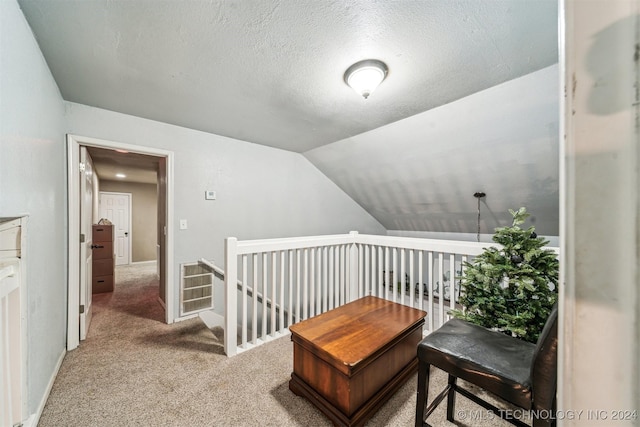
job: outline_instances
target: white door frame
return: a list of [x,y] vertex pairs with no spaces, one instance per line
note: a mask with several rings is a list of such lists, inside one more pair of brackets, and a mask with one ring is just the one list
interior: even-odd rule
[[[133,208],[132,203],[132,193],[123,192],[105,191],[99,191],[98,194],[99,201],[103,193],[104,194],[122,195],[128,197],[129,202],[128,203],[129,208],[128,211],[129,233],[127,241],[128,249],[128,254],[127,265],[132,264],[132,234],[131,229],[133,228],[132,215]],[[100,212],[101,207],[100,205],[99,212]],[[100,216],[100,213],[97,215]],[[114,262],[114,266],[116,265]]]
[[101,148],[126,150],[130,152],[166,158],[167,166],[167,182],[166,209],[167,213],[165,250],[166,254],[165,283],[166,281],[165,304],[166,323],[174,323],[174,276],[173,219],[174,181],[173,177],[174,153],[170,151],[155,148],[122,143],[87,137],[68,134],[67,139],[68,181],[68,308],[67,335],[67,350],[71,350],[79,346],[79,308],[80,304],[79,285],[79,261],[80,241],[78,233],[80,221],[80,213],[79,186],[77,170],[79,162],[79,149],[81,145]]

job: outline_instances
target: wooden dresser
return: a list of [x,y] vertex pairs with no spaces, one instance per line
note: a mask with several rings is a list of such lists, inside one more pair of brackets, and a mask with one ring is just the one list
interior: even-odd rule
[[288,387],[296,394],[305,397],[326,415],[335,425],[348,426],[359,426],[364,424],[403,384],[417,369],[417,346],[422,339],[422,329],[426,312],[376,297],[367,296],[315,317],[290,326],[291,336],[293,343],[293,372]]
[[92,245],[93,252],[92,257],[92,293],[97,293],[112,292],[114,285],[114,267],[115,263],[113,246],[114,234],[114,225],[92,225]]

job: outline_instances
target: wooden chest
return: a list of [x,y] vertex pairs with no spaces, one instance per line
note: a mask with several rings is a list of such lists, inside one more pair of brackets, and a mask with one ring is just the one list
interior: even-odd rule
[[422,339],[422,328],[426,312],[379,298],[368,296],[289,327],[292,335],[294,366],[289,387],[296,394],[307,398],[335,424],[348,426],[363,425],[417,369],[417,345]]

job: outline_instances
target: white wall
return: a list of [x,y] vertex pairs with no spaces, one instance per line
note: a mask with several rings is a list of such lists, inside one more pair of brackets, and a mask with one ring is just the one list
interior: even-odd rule
[[[566,103],[564,110],[566,142],[564,153],[564,220],[561,279],[565,284],[562,311],[560,409],[600,411],[607,418],[588,421],[589,426],[639,425],[640,395],[640,172],[640,153],[638,47],[640,43],[640,0],[570,1],[561,2],[566,6],[566,54],[564,76]],[[622,421],[613,417],[626,411],[636,418]],[[584,425],[588,415],[579,420],[567,421],[563,425]]]
[[66,177],[64,105],[57,86],[17,3],[13,0],[1,0],[0,8],[0,217],[29,214],[26,256],[28,347],[27,380],[29,413],[34,413],[41,402],[66,344],[67,258]]
[[[193,262],[202,257],[215,260],[216,264],[223,266],[224,238],[233,236],[242,239],[249,239],[343,233],[355,230],[364,233],[385,234],[386,230],[369,214],[312,165],[300,154],[272,148],[74,103],[66,103],[66,113],[70,133],[90,137],[174,151],[175,201],[174,211],[176,283],[179,263]],[[214,190],[218,194],[215,201],[205,200],[205,190]],[[188,230],[179,230],[179,219],[188,220]],[[216,306],[222,308],[221,296]]]

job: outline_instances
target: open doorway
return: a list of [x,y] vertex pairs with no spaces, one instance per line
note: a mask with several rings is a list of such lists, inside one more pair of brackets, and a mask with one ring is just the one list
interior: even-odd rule
[[97,220],[107,220],[113,224],[114,236],[115,265],[121,265],[153,261],[157,260],[158,208],[158,174],[161,157],[96,147],[86,147],[93,161],[95,173],[98,178],[98,203],[96,207]]
[[[140,174],[147,175],[147,181],[152,181],[156,190],[155,233],[155,256],[159,278],[159,299],[165,310],[165,322],[170,323],[174,322],[173,305],[173,275],[172,224],[173,210],[170,202],[173,198],[172,173],[173,153],[169,151],[78,136],[67,135],[68,149],[69,261],[69,290],[67,350],[78,347],[81,337],[81,320],[91,308],[91,283],[87,283],[86,270],[81,260],[81,254],[86,252],[91,241],[81,229],[81,219],[89,208],[83,208],[81,183],[87,173],[81,164],[82,153],[86,152],[93,156],[99,165],[105,165],[107,156],[117,164],[128,164],[127,172],[132,175]],[[92,207],[94,223],[99,222],[100,210],[98,202],[98,191],[94,191]],[[101,173],[105,182],[118,177],[110,176],[108,164]]]

